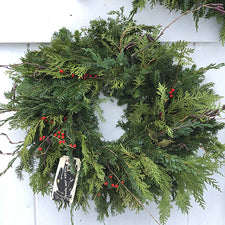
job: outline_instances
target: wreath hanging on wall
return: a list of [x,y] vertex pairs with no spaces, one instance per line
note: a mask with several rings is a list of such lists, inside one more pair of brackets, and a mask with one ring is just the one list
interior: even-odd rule
[[[171,202],[175,202],[178,207],[185,214],[191,206],[190,199],[192,195],[199,205],[204,207],[205,203],[203,193],[207,184],[219,189],[215,180],[211,175],[219,172],[219,168],[223,164],[225,147],[217,138],[217,132],[224,128],[224,123],[218,122],[217,118],[225,108],[225,106],[216,105],[220,97],[214,92],[212,83],[203,84],[205,71],[220,68],[224,64],[212,64],[203,68],[197,68],[192,62],[190,55],[193,51],[186,42],[181,41],[174,43],[161,43],[157,40],[161,32],[160,27],[137,25],[133,19],[125,17],[122,8],[120,12],[111,12],[111,17],[106,20],[101,19],[91,21],[89,27],[73,33],[64,28],[54,34],[50,45],[42,45],[38,51],[28,51],[19,64],[10,65],[10,76],[15,82],[11,92],[4,93],[9,103],[1,105],[1,113],[14,112],[13,115],[2,121],[2,125],[8,122],[13,129],[26,129],[26,136],[23,143],[13,153],[14,157],[3,174],[11,167],[16,159],[21,160],[15,171],[21,179],[23,172],[29,173],[30,185],[35,193],[50,194],[59,161],[64,156],[69,157],[71,174],[76,174],[73,158],[81,159],[81,165],[77,182],[75,196],[71,205],[71,210],[81,208],[88,211],[88,202],[91,198],[95,203],[99,220],[110,214],[123,213],[125,208],[132,210],[148,209],[143,205],[154,200],[158,204],[160,223],[165,224],[170,214]],[[117,141],[105,141],[99,130],[98,123],[99,119],[103,119],[100,103],[113,97],[117,99],[119,105],[127,104],[123,119],[117,123],[125,132]],[[59,208],[69,205],[68,201],[58,201]],[[99,98],[100,94],[104,94],[105,98]]]

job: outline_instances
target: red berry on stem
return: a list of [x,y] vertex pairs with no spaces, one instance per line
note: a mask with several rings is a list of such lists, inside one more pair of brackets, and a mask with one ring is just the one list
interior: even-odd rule
[[98,196],[101,196],[101,193],[98,193]]
[[58,131],[58,134],[61,134],[61,131]]
[[42,138],[45,139],[47,137],[43,136]]
[[113,187],[116,185],[112,184],[110,185]]
[[42,141],[42,137],[40,137],[39,140]]
[[122,185],[124,182],[125,181],[121,181]]
[[66,135],[64,134],[66,133],[61,133],[62,136]]
[[60,138],[62,136],[58,135],[57,137]]
[[57,137],[57,134],[54,134],[55,137]]
[[72,74],[71,76],[74,77],[76,75]]
[[118,188],[118,184],[117,185],[116,183],[115,188]]
[[37,149],[40,151],[43,149],[40,147]]
[[69,146],[72,147],[74,145],[70,144]]
[[95,78],[97,78],[97,75],[94,75]]
[[65,140],[62,140],[62,143],[65,143]]
[[174,92],[176,90],[172,88],[171,91]]
[[169,94],[172,94],[174,92],[170,91]]
[[63,142],[60,140],[59,143],[60,144]]
[[108,183],[106,182],[103,184],[108,185]]
[[75,145],[74,143],[73,148],[76,148],[76,144]]
[[168,96],[171,98],[174,96],[172,95]]
[[112,175],[110,175],[109,178],[112,179]]
[[60,73],[63,73],[63,70],[61,68]]
[[42,120],[45,120],[46,118],[47,117],[42,117]]

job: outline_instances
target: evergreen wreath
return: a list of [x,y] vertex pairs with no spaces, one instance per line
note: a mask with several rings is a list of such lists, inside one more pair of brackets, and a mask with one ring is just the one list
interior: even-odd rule
[[[94,200],[99,220],[111,214],[123,213],[125,208],[132,210],[148,209],[143,205],[153,201],[157,202],[160,215],[159,219],[162,224],[166,223],[172,207],[170,202],[174,202],[183,213],[187,213],[191,206],[190,199],[192,195],[196,202],[204,208],[205,203],[203,195],[207,183],[219,190],[216,180],[211,176],[218,172],[224,161],[225,146],[217,140],[217,132],[224,128],[224,123],[218,122],[217,118],[225,108],[217,104],[220,97],[214,92],[212,83],[203,84],[205,72],[211,69],[218,69],[225,64],[212,64],[203,68],[197,68],[189,55],[194,51],[188,47],[188,42],[180,41],[173,43],[162,43],[158,41],[161,31],[160,27],[137,25],[132,17],[124,17],[122,7],[120,11],[113,11],[107,20],[100,19],[91,21],[89,27],[72,33],[65,28],[54,34],[50,45],[42,45],[38,51],[28,51],[19,64],[9,65],[10,76],[15,82],[11,92],[4,93],[9,103],[1,104],[0,113],[13,112],[15,113],[1,122],[1,126],[8,122],[12,129],[26,129],[26,137],[13,153],[14,157],[2,175],[11,167],[17,158],[21,162],[16,168],[17,177],[22,178],[23,171],[29,173],[30,185],[35,193],[50,194],[60,156],[66,155],[70,157],[72,162],[74,157],[81,159],[82,163],[74,200],[70,210],[81,208],[88,211],[88,200]],[[127,104],[123,119],[118,124],[125,132],[117,141],[105,141],[99,130],[98,123],[99,118],[104,119],[99,104],[113,97],[117,99],[119,105]],[[67,202],[57,202],[59,208],[68,206]],[[103,99],[99,97],[101,93],[105,95]]]

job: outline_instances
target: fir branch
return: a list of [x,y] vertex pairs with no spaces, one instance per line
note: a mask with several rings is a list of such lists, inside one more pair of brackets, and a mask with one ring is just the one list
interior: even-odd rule
[[158,225],[160,225],[160,224],[151,213],[143,203],[140,202],[142,201],[139,201],[137,197],[126,187],[127,186],[123,184],[125,183],[122,183],[118,176],[113,172],[109,166],[109,165],[107,166],[109,170],[111,173],[112,174],[114,175],[118,182],[119,183],[123,186],[126,190],[135,200],[135,202],[136,200],[138,204],[143,207],[146,211],[153,219]]

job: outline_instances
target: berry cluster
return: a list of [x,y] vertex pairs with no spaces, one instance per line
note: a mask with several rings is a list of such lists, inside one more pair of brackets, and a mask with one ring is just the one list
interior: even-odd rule
[[[83,77],[84,81],[85,80],[88,78],[94,78],[92,77],[96,78],[98,77],[95,73],[95,75],[88,74],[84,74]],[[59,71],[61,74],[64,73],[63,69],[60,69]],[[75,74],[70,75],[73,77],[75,77]]]
[[173,92],[176,90],[172,88],[169,93],[170,94],[169,97],[172,98],[173,96]]
[[[58,139],[58,143],[61,144],[66,144],[65,137],[65,133],[60,131],[57,131],[53,136]],[[39,137],[40,142],[41,141],[44,141],[46,138],[46,136],[41,136],[43,137]],[[77,147],[76,144],[70,144],[69,146],[72,148],[76,148]],[[42,147],[39,147],[38,150],[41,151],[42,151]]]
[[60,131],[59,131],[53,135],[55,136],[53,137],[58,137],[56,138],[60,139],[62,140],[59,140],[59,144],[65,143],[65,133],[64,133]]
[[[42,141],[46,139],[46,138],[47,137],[43,136],[38,138],[40,139],[38,140]],[[42,147],[39,147],[38,150],[41,151],[42,151]]]
[[[105,187],[106,186],[110,185],[108,186],[111,186],[111,188],[116,188],[116,190],[119,186],[119,183],[124,184],[124,181],[123,180],[119,182],[115,183],[111,180],[113,177],[111,174],[109,177],[110,179],[107,183],[108,178],[104,183]],[[101,193],[98,193],[98,196],[101,196]]]
[[[54,138],[55,137],[59,139],[58,143],[61,144],[66,144],[65,137],[65,133],[60,131],[58,131],[58,132],[54,134]],[[70,144],[69,146],[72,148],[76,148],[76,144]]]
[[96,75],[84,74],[83,79],[86,80],[88,78],[93,78],[91,77],[97,78],[99,76]]
[[[45,121],[46,122],[49,120],[47,118],[43,116],[43,117],[40,118],[40,119]],[[51,123],[54,123],[54,121],[51,121]]]

